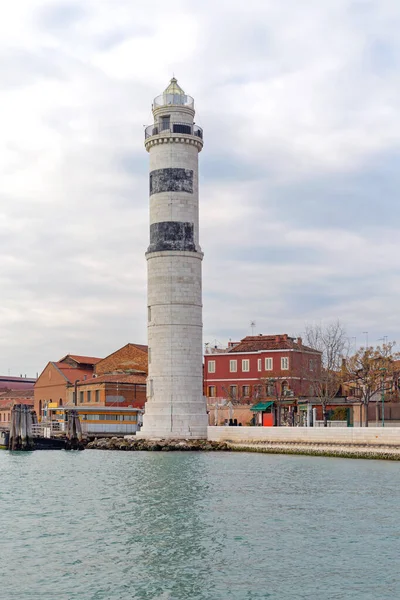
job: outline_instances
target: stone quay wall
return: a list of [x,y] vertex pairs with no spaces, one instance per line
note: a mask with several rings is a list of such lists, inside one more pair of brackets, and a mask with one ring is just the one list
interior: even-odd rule
[[353,445],[368,446],[389,446],[400,447],[400,427],[370,427],[366,428],[360,427],[343,428],[303,427],[250,427],[208,426],[208,441],[227,442],[242,444],[251,443],[280,444],[317,444],[349,446]]

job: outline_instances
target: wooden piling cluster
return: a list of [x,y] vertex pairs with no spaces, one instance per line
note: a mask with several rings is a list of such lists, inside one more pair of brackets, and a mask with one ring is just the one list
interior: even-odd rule
[[32,429],[33,419],[32,410],[30,406],[23,404],[15,404],[11,411],[9,442],[9,450],[24,450],[26,451],[34,449],[34,445]]
[[65,448],[68,450],[80,450],[85,449],[82,440],[82,432],[81,425],[78,412],[74,410],[68,411],[68,419],[66,425],[66,444]]

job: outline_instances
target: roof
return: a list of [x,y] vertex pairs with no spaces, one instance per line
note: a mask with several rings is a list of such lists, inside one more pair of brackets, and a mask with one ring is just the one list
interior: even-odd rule
[[165,90],[164,90],[163,94],[181,95],[185,95],[185,94],[183,90],[179,85],[176,78],[172,77],[169,84]]
[[228,349],[227,353],[232,353],[255,352],[265,350],[281,350],[289,349],[319,353],[320,352],[302,344],[302,339],[290,337],[286,334],[280,334],[278,335],[270,335],[248,336],[242,339],[238,344],[233,347]]
[[258,411],[264,411],[271,406],[274,402],[273,401],[270,401],[266,402],[260,402],[252,406],[250,410],[255,412]]
[[63,363],[55,362],[51,362],[51,364],[58,369],[67,380],[68,382],[73,383],[77,380],[91,379],[92,375],[92,370],[88,368],[86,369],[81,369],[72,367]]
[[102,358],[94,357],[83,356],[77,355],[68,354],[58,361],[58,362],[62,362],[68,357],[76,361],[77,363],[82,364],[92,365],[96,364],[102,360]]
[[3,409],[11,408],[15,405],[18,404],[22,404],[30,406],[34,405],[33,397],[32,399],[20,398],[11,399],[9,398],[1,399],[0,397],[0,410]]
[[0,376],[0,383],[4,381],[9,382],[27,382],[31,383],[36,381],[36,378],[19,377],[13,376]]
[[0,390],[21,390],[32,389],[36,381],[36,378],[15,377],[5,376],[0,376]]
[[12,390],[0,393],[0,400],[5,399],[12,399],[16,398],[21,399],[25,398],[26,399],[33,398],[34,396],[34,392],[33,387],[32,389],[24,390]]
[[119,374],[107,374],[87,379],[78,383],[78,386],[83,385],[105,383],[135,384],[146,384],[147,375],[145,373],[141,374],[131,374],[121,373]]

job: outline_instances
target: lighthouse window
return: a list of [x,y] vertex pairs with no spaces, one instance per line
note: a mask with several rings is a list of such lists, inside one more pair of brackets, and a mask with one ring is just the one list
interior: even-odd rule
[[173,124],[173,132],[176,133],[188,134],[188,135],[192,134],[192,127],[190,124],[176,123],[177,124]]
[[166,130],[170,129],[170,115],[161,117],[161,130]]

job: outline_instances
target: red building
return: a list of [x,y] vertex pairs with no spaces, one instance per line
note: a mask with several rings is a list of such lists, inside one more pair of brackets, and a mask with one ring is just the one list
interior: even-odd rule
[[[210,349],[205,355],[204,375],[205,395],[210,399],[209,404],[215,399],[227,400],[235,404],[249,404],[260,403],[278,406],[293,405],[300,398],[305,398],[312,394],[311,382],[315,377],[315,373],[321,369],[321,353],[303,344],[301,338],[293,338],[285,334],[281,335],[263,335],[246,337],[238,343],[231,343],[225,351],[218,349]],[[269,418],[276,423],[279,417]]]

